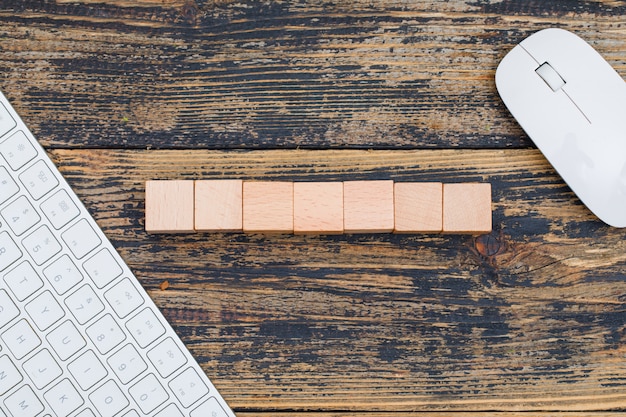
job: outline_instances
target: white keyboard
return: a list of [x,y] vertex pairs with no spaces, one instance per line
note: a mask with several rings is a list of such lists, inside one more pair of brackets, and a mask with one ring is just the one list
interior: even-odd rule
[[231,410],[99,228],[4,96],[0,92],[0,417],[70,416],[75,417],[134,417],[143,416],[166,417],[235,417]]

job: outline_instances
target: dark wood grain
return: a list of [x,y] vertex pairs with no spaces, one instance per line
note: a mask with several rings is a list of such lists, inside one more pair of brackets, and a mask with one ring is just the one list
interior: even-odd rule
[[[343,1],[121,0],[0,1],[0,86],[46,148],[85,204],[239,416],[353,417],[528,416],[618,416],[626,409],[626,232],[602,224],[581,204],[528,139],[499,100],[493,79],[498,62],[515,44],[536,30],[555,25],[574,31],[590,42],[622,75],[626,75],[626,3],[622,1],[438,1],[366,0]],[[147,235],[144,230],[144,181],[151,179],[198,179],[203,178],[313,180],[392,179],[398,181],[487,181],[493,185],[493,233],[486,235],[410,235],[272,236],[233,234]]]
[[38,1],[0,2],[0,20],[5,38],[0,51],[0,85],[44,143],[55,147],[80,146],[240,148],[439,148],[501,148],[531,146],[497,97],[493,80],[497,63],[512,46],[534,31],[551,25],[572,29],[591,42],[622,74],[626,74],[626,39],[622,16],[626,10],[623,2],[511,1],[383,1],[299,2],[171,1],[97,1],[90,2],[61,1],[43,6]]
[[[185,151],[55,150],[52,156],[160,307],[235,409],[278,410],[410,411],[415,410],[609,410],[626,405],[624,347],[626,281],[624,232],[601,224],[575,199],[538,152],[532,150],[312,151]],[[269,236],[236,234],[148,235],[143,231],[143,180],[157,178],[290,178],[296,180],[381,177],[381,172],[396,180],[486,180],[493,184],[494,232],[488,236],[420,235]],[[168,290],[159,290],[159,283],[168,280]]]

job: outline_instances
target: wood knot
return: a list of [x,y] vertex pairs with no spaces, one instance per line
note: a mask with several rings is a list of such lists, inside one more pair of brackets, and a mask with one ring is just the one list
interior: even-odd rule
[[499,253],[502,245],[499,239],[491,234],[487,234],[479,236],[475,239],[475,248],[477,252],[481,255],[485,257],[491,257]]
[[181,9],[181,14],[184,20],[191,24],[196,24],[199,11],[199,9],[195,1],[185,1]]

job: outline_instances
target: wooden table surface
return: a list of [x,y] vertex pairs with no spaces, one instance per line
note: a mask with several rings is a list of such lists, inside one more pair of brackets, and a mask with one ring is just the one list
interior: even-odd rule
[[[502,104],[493,82],[496,65],[515,44],[539,29],[556,26],[571,30],[589,41],[622,75],[626,76],[626,1],[472,1],[342,0],[336,1],[20,0],[0,2],[0,88],[20,113],[238,416],[400,416],[545,416],[620,415],[626,408],[626,232],[603,224],[583,206],[537,150]],[[493,187],[493,233],[484,236],[374,234],[325,236],[217,234],[151,235],[144,233],[144,182],[149,179],[213,179],[217,178],[312,180],[392,179],[397,181],[490,182]]]

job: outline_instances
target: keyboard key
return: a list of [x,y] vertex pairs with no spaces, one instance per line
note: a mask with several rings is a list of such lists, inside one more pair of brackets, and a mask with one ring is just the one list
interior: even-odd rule
[[21,319],[4,332],[1,337],[5,344],[17,359],[21,359],[40,345],[41,341],[35,332],[25,319]]
[[169,404],[169,405],[155,415],[155,417],[184,417],[184,416],[177,407],[173,404]]
[[46,338],[61,360],[66,360],[76,353],[87,344],[81,334],[72,322],[68,320],[49,333]]
[[11,177],[8,171],[4,167],[0,166],[0,204],[1,204],[8,200],[19,191],[19,187],[15,181]]
[[[4,279],[8,286],[19,301],[23,301],[43,286],[43,281],[28,261],[24,261],[5,275]],[[0,321],[0,328],[1,326],[1,319]]]
[[24,385],[4,400],[4,404],[12,417],[35,417],[44,410],[44,406],[33,391],[31,387],[27,385]]
[[110,314],[107,314],[86,329],[87,334],[93,343],[101,354],[106,354],[121,343],[126,338],[125,334],[115,320]]
[[127,316],[143,304],[144,301],[137,289],[128,278],[125,278],[106,292],[104,296],[120,318],[123,318]]
[[183,407],[187,408],[205,396],[209,391],[209,389],[197,373],[193,368],[187,368],[186,370],[169,382],[169,386],[172,391],[179,400]]
[[90,409],[86,409],[84,410],[75,416],[76,417],[96,417],[94,413]]
[[91,287],[87,283],[75,292],[66,298],[65,303],[72,314],[80,324],[85,324],[93,318],[99,313],[104,310],[104,305]]
[[43,225],[37,229],[23,240],[22,243],[37,265],[41,265],[50,259],[63,249],[59,243],[50,231],[47,226]]
[[40,205],[41,209],[46,217],[52,224],[55,229],[60,229],[80,214],[80,210],[76,204],[74,203],[65,190],[60,190],[54,194]]
[[107,362],[122,383],[126,384],[131,381],[147,369],[147,365],[137,351],[131,344],[128,344],[110,357]]
[[76,258],[81,259],[101,244],[102,241],[94,230],[84,218],[72,226],[62,234],[62,238],[76,257]]
[[53,357],[47,349],[43,349],[35,354],[35,355],[23,364],[23,368],[38,389],[42,389],[57,378],[62,375],[62,370]]
[[22,256],[22,252],[18,247],[13,241],[7,232],[0,232],[0,271],[3,271],[16,261]]
[[13,363],[7,355],[3,355],[0,359],[0,395],[2,395],[18,384],[23,379],[21,374],[17,367]]
[[149,345],[165,333],[165,329],[153,311],[148,308],[146,308],[126,323],[126,327],[137,342],[140,347],[144,348]]
[[78,409],[84,402],[83,398],[68,379],[64,379],[54,386],[44,394],[44,397],[57,416],[69,416],[74,411]]
[[0,153],[5,159],[13,170],[18,170],[37,156],[37,151],[33,145],[30,142],[23,131],[18,131],[5,140],[4,142],[0,143]]
[[90,277],[98,288],[102,288],[121,275],[123,271],[122,269],[108,250],[109,249],[102,249],[91,258],[84,262],[83,266]]
[[190,417],[208,417],[206,416],[215,417],[229,417],[219,403],[215,397],[211,397],[211,398],[195,409],[190,413]]
[[7,324],[19,315],[19,310],[13,302],[5,290],[0,289],[0,328],[4,327]]
[[42,331],[47,329],[64,316],[65,312],[64,310],[50,291],[44,291],[26,305],[25,308],[37,327]]
[[18,176],[24,186],[35,200],[39,199],[56,187],[59,183],[50,169],[43,160],[39,160],[34,164]]
[[130,410],[125,414],[121,417],[140,417],[137,411],[133,410]]
[[144,414],[148,414],[155,410],[159,406],[169,399],[169,396],[157,379],[154,374],[150,374],[140,380],[128,390],[130,394],[141,409]]
[[99,388],[93,391],[89,398],[102,417],[113,417],[129,405],[129,401],[113,380],[109,380]]
[[88,390],[106,377],[108,373],[106,369],[102,364],[95,353],[91,350],[88,350],[68,365],[68,369],[82,390]]
[[15,120],[11,117],[8,111],[5,106],[0,103],[0,137],[2,137],[16,126]]
[[25,196],[20,196],[4,208],[0,213],[5,220],[7,224],[16,235],[21,235],[39,222],[41,218]]
[[149,359],[162,377],[167,378],[186,363],[187,359],[173,339],[167,338],[160,343],[147,353]]
[[63,255],[43,270],[44,274],[57,293],[60,295],[64,294],[72,288],[74,288],[83,278],[81,273],[71,260],[68,255]]

